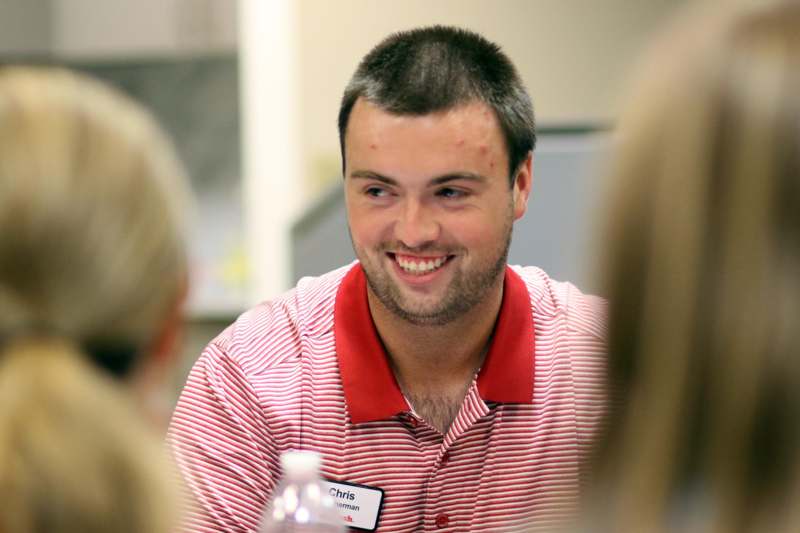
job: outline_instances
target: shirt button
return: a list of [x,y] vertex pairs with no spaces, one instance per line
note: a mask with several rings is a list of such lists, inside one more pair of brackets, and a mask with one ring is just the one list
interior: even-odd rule
[[442,456],[440,461],[440,465],[443,466],[447,465],[450,459],[450,454],[449,452],[445,452]]
[[449,516],[446,514],[439,514],[435,519],[435,523],[436,527],[440,529],[445,528],[449,525]]

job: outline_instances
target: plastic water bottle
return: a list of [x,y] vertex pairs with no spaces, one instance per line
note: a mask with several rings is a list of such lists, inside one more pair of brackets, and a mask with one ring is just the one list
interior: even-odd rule
[[341,516],[332,498],[323,487],[319,473],[321,462],[320,454],[312,452],[286,452],[280,458],[283,471],[282,479],[275,489],[271,502],[262,521],[260,533],[343,533],[345,530]]

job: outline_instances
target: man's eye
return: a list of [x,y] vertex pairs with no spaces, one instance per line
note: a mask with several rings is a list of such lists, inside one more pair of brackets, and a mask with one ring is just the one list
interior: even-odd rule
[[365,191],[365,195],[376,198],[384,197],[388,195],[388,191],[383,188],[379,187],[368,187]]
[[448,187],[438,190],[436,194],[441,197],[448,199],[459,199],[464,198],[467,194],[466,192]]

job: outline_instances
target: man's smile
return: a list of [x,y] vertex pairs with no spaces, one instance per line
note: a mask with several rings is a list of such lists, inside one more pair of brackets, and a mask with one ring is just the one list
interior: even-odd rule
[[436,272],[449,262],[455,256],[445,254],[433,256],[419,256],[389,252],[387,254],[404,273],[412,275],[420,276]]

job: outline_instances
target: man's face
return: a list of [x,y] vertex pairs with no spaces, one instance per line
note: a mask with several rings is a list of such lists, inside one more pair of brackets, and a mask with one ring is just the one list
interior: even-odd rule
[[349,226],[355,252],[366,274],[370,289],[382,305],[399,317],[418,325],[443,325],[461,316],[483,300],[489,292],[499,286],[506,261],[513,221],[524,215],[531,182],[530,157],[516,173],[513,188],[509,186],[508,156],[499,124],[492,110],[480,101],[443,112],[420,116],[390,114],[362,98],[357,101],[351,113],[345,139],[346,152],[345,187]]

